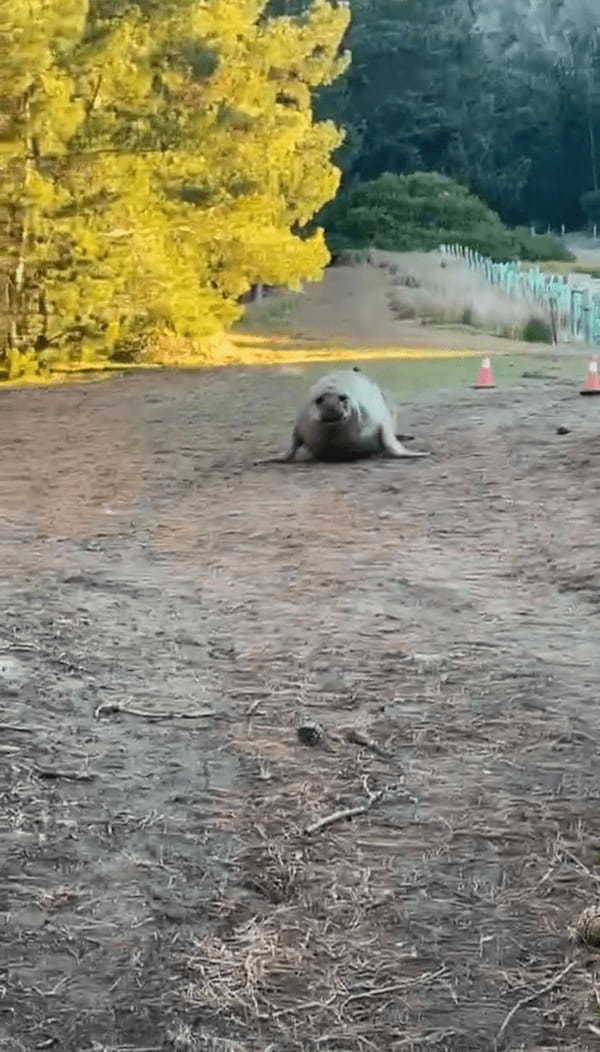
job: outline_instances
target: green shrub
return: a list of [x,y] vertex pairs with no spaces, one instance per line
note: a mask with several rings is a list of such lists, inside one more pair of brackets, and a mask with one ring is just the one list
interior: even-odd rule
[[533,235],[525,227],[518,227],[512,232],[517,244],[518,257],[523,260],[536,262],[547,261],[571,261],[576,258],[566,247],[560,239],[550,234]]
[[458,243],[471,248],[496,261],[504,261],[521,259],[539,261],[544,259],[567,260],[574,258],[559,240],[549,235],[532,236],[525,228],[511,230],[504,225],[497,214],[463,186],[446,176],[433,172],[404,175],[385,174],[372,181],[358,183],[342,192],[323,211],[317,221],[324,226],[330,252],[337,254],[369,246],[388,251],[431,251],[443,243]]
[[336,264],[342,266],[355,266],[363,264],[368,261],[369,251],[365,248],[357,250],[353,250],[349,248],[344,248],[337,252],[333,261]]
[[324,225],[330,250],[335,253],[368,246],[390,251],[432,251],[442,242],[458,241],[496,259],[517,259],[516,247],[510,233],[503,225],[497,215],[463,186],[438,173],[414,173],[409,175],[385,174],[374,180],[357,184],[342,192],[323,212],[318,221]]
[[548,322],[538,316],[531,316],[523,328],[521,336],[524,341],[535,343],[552,343],[552,331]]
[[579,265],[572,268],[572,273],[584,274],[590,277],[595,280],[600,280],[600,268],[591,266]]

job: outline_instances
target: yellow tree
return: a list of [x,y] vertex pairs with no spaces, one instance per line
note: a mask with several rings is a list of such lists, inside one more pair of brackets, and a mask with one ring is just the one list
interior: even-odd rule
[[44,155],[49,150],[61,154],[83,118],[82,106],[73,96],[73,85],[68,75],[56,62],[69,53],[83,33],[87,12],[87,0],[31,0],[25,5],[9,0],[0,0],[0,295],[3,308],[0,332],[0,362],[5,357],[9,372],[17,371],[19,361],[33,355],[30,319],[35,313],[39,330],[44,327],[47,308],[43,285],[38,285],[36,269],[29,266],[44,235],[43,216],[63,199],[63,195],[44,165]]
[[[22,264],[44,305],[36,329],[13,320],[7,353],[49,361],[57,351],[77,359],[144,345],[155,332],[167,330],[198,339],[218,330],[239,315],[238,297],[257,281],[290,285],[319,276],[328,258],[321,231],[305,237],[303,227],[338,188],[338,172],[329,159],[341,136],[332,124],[313,122],[311,91],[340,73],[347,60],[337,54],[348,20],[348,9],[319,0],[300,18],[264,18],[265,0],[171,0],[160,5],[148,0],[125,4],[118,0],[91,0],[83,29],[73,1],[72,28],[65,39],[53,37],[46,19],[44,71],[38,73],[41,120],[34,137],[26,123],[17,124],[20,165],[32,187],[20,200],[36,221],[21,224]],[[0,173],[0,196],[6,201],[12,181]]]

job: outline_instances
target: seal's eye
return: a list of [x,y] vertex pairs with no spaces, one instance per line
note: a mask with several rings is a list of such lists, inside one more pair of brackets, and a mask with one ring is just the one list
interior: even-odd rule
[[347,403],[348,399],[348,396],[343,394],[339,396],[339,401],[344,404]]
[[315,399],[315,404],[317,405],[321,405],[323,402],[323,396],[320,396]]

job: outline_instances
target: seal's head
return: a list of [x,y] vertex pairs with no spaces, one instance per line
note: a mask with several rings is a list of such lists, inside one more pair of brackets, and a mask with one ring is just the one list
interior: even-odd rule
[[347,393],[331,390],[316,393],[313,403],[312,412],[313,418],[325,425],[332,427],[342,425],[351,418],[355,411],[354,401]]

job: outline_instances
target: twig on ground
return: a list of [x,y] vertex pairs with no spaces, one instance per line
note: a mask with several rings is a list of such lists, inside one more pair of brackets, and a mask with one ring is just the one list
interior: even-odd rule
[[596,884],[600,884],[600,878],[595,874],[572,852],[559,841],[557,848],[558,852],[570,859],[581,873],[585,875]]
[[84,772],[68,771],[56,768],[41,767],[37,766],[33,769],[39,777],[46,780],[64,779],[66,780],[87,782],[92,781],[98,776],[92,772]]
[[259,706],[264,699],[264,696],[260,696],[255,699],[248,707],[245,714],[245,718],[250,718]]
[[294,1005],[277,1011],[273,1014],[273,1018],[277,1018],[283,1015],[294,1014],[298,1012],[322,1008],[326,1008],[333,1004],[337,997],[337,992],[326,1001],[318,1001],[306,1002],[298,1005]]
[[445,964],[435,972],[426,972],[413,977],[408,977],[396,983],[355,993],[347,997],[344,1001],[344,1007],[352,1001],[368,999],[424,983],[440,977],[447,972]]
[[[402,989],[435,979],[445,973],[447,969],[445,965],[433,973],[428,972],[414,977],[407,978],[396,983],[355,993],[344,999],[343,1007],[353,1001],[373,998]],[[339,996],[337,992],[326,1001],[315,1001],[298,1004],[275,1012],[274,1017],[320,1008],[326,1008],[333,1004]]]
[[166,711],[157,711],[143,710],[129,707],[119,702],[101,703],[94,711],[94,718],[98,719],[105,713],[109,714],[120,713],[153,721],[161,720],[206,718],[217,715],[215,711],[211,709],[205,709],[188,712]]
[[31,726],[22,725],[16,724],[4,723],[0,723],[0,732],[9,731],[23,733],[34,733],[38,728]]
[[379,898],[365,905],[365,910],[369,911],[377,909],[394,899],[395,895],[395,890],[389,889],[382,894]]
[[37,644],[22,641],[14,640],[4,634],[2,637],[3,645],[6,645],[9,650],[14,651],[28,652],[37,651],[41,649]]
[[501,1044],[503,1037],[514,1016],[524,1007],[537,1000],[545,994],[558,986],[565,976],[578,964],[578,960],[573,960],[544,985],[535,992],[520,999],[507,1014],[496,1036],[495,1043],[496,1052],[502,1047]]
[[346,733],[346,741],[359,745],[369,749],[381,757],[388,760],[393,758],[392,754],[385,750],[373,740],[369,738],[355,727],[348,729]]
[[486,649],[503,649],[503,645],[499,643],[494,643],[487,641],[467,639],[454,640],[454,646],[463,645],[468,645],[474,647],[478,647]]
[[383,789],[371,794],[369,799],[365,804],[350,808],[337,811],[330,814],[306,827],[304,831],[306,835],[311,835],[337,822],[346,820],[366,813],[377,803],[383,798],[386,791],[387,790]]
[[[457,1031],[453,1029],[448,1029],[444,1030],[439,1030],[424,1036],[419,1036],[418,1043],[420,1047],[426,1046],[431,1047],[440,1044],[457,1035]],[[402,1048],[416,1048],[416,1042],[413,1036],[394,1042],[392,1048],[395,1050]]]

